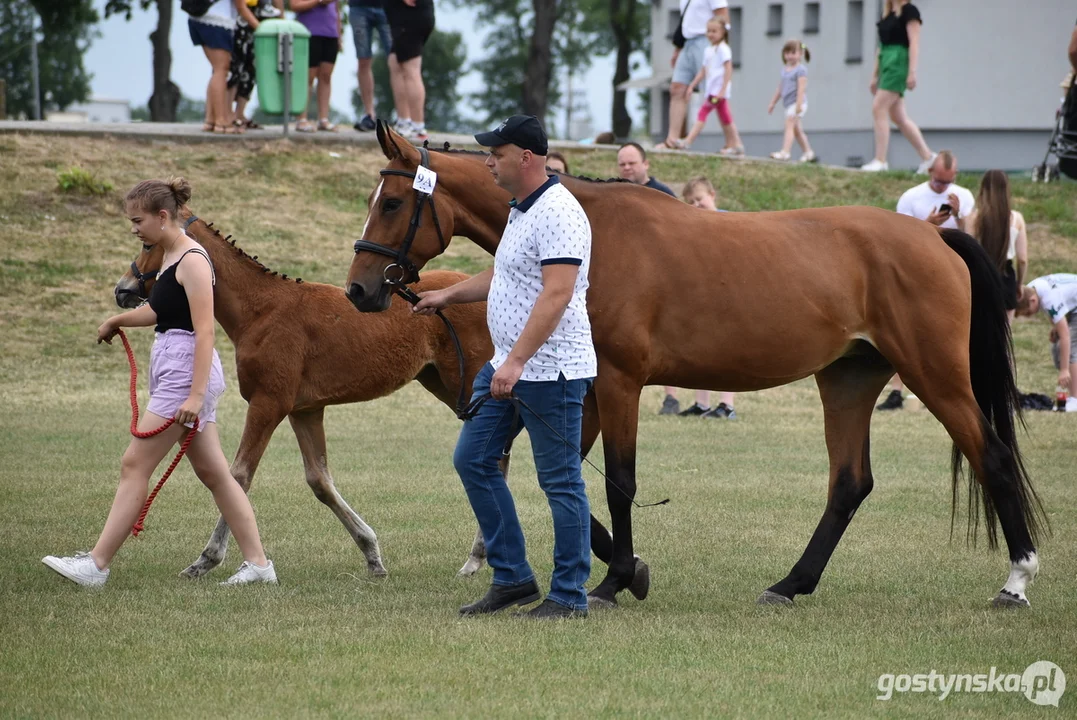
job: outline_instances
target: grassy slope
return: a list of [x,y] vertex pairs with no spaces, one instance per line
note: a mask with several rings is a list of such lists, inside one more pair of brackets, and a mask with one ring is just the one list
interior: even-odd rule
[[[948,442],[940,426],[922,410],[878,418],[872,435],[876,489],[850,529],[818,591],[791,614],[756,610],[750,600],[791,566],[815,526],[825,490],[826,461],[818,396],[811,381],[738,398],[742,421],[730,426],[654,418],[658,391],[647,390],[641,421],[639,471],[642,500],[673,497],[670,507],[636,513],[637,548],[656,569],[653,597],[582,624],[555,627],[455,620],[453,609],[480,592],[485,578],[463,583],[451,577],[468,548],[473,522],[448,460],[458,427],[450,414],[415,385],[383,401],[327,411],[330,461],[343,494],[379,532],[391,578],[376,584],[362,575],[360,555],[335,520],[309,496],[289,429],[280,429],[261,467],[253,494],[268,549],[279,565],[283,586],[232,593],[174,578],[200,549],[216,515],[188,469],[180,470],[149,517],[146,539],[125,547],[107,591],[90,594],[65,585],[37,563],[41,555],[89,546],[107,509],[126,436],[126,368],[120,353],[93,345],[94,329],[114,308],[110,289],[139,247],[127,234],[118,198],[138,179],[183,172],[195,186],[194,208],[282,273],[340,284],[381,157],[352,147],[320,148],[198,146],[0,136],[0,401],[0,504],[6,516],[0,539],[0,715],[231,715],[364,714],[486,716],[518,710],[527,715],[757,715],[862,716],[866,714],[1001,716],[1028,712],[1027,700],[1016,696],[899,697],[885,704],[874,700],[875,677],[884,672],[1020,671],[1033,660],[1053,659],[1074,677],[1072,597],[1077,593],[1077,504],[1072,493],[1073,418],[1035,413],[1023,448],[1054,525],[1031,614],[992,614],[985,603],[1004,577],[1004,555],[948,543]],[[913,181],[908,175],[866,176],[822,169],[725,164],[699,158],[663,157],[654,159],[654,175],[675,184],[706,171],[720,187],[721,205],[733,211],[859,203],[887,206]],[[1072,186],[1018,184],[1014,196],[1030,223],[1032,274],[1077,269],[1077,210]],[[548,516],[524,441],[514,459],[514,485],[538,574],[550,572]],[[1022,388],[1051,390],[1042,319],[1017,324],[1018,371]],[[56,172],[78,163],[117,188],[106,198],[82,199],[56,192]],[[232,381],[220,411],[224,447],[237,447],[244,408]],[[439,265],[475,271],[489,260],[459,239]],[[584,152],[569,157],[577,172],[605,176],[614,168],[610,153]],[[597,514],[604,515],[601,482],[587,475]],[[132,338],[143,359],[150,339],[143,331]],[[227,368],[234,360],[223,334],[219,346]],[[1072,690],[1062,706],[1076,707]]]

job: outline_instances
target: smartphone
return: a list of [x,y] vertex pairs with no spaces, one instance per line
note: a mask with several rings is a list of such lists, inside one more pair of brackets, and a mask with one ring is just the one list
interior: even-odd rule
[[939,206],[939,212],[943,212],[948,214],[952,214],[953,210],[952,205],[945,203]]

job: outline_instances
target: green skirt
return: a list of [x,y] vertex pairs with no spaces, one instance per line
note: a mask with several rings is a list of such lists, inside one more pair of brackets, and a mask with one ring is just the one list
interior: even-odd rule
[[879,52],[879,75],[878,88],[896,93],[900,96],[905,94],[909,67],[909,47],[898,45],[881,45]]

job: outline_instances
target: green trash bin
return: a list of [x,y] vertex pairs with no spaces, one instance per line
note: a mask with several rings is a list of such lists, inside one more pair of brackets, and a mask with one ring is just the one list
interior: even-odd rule
[[264,112],[274,115],[284,114],[285,107],[284,78],[284,65],[286,50],[286,36],[291,38],[291,68],[290,107],[289,114],[298,115],[304,110],[307,100],[309,47],[311,34],[307,28],[297,21],[281,19],[267,19],[262,21],[254,34],[255,66],[259,106]]

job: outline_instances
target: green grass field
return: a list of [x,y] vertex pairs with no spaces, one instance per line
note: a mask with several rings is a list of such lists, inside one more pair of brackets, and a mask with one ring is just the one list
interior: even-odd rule
[[[40,557],[92,547],[112,499],[121,454],[128,441],[127,368],[121,348],[94,345],[96,326],[115,310],[111,289],[139,248],[123,218],[120,198],[139,179],[183,172],[195,187],[192,207],[276,271],[341,285],[382,159],[370,150],[279,145],[227,147],[1,135],[0,145],[0,509],[0,717],[214,716],[837,717],[1067,717],[1077,713],[1077,492],[1074,485],[1076,417],[1030,412],[1022,450],[1055,532],[1039,547],[1042,566],[1026,612],[993,612],[989,604],[1009,570],[1005,553],[965,546],[963,514],[950,542],[949,440],[925,409],[876,416],[872,440],[875,489],[852,523],[815,593],[790,609],[759,608],[754,598],[788,571],[806,545],[825,503],[827,464],[818,394],[812,381],[737,397],[738,423],[658,418],[659,389],[647,388],[641,413],[638,476],[641,501],[672,498],[668,506],[635,511],[636,549],[653,568],[652,595],[576,623],[536,624],[505,617],[460,620],[455,608],[483,593],[490,575],[458,580],[475,522],[450,461],[459,423],[416,383],[387,399],[327,410],[329,462],[341,493],[378,532],[390,577],[374,581],[344,528],[306,489],[296,441],[285,423],[262,461],[251,493],[267,550],[277,564],[280,586],[226,589],[217,586],[240,562],[235,547],[223,567],[199,582],[176,577],[200,553],[218,514],[186,464],[170,480],[147,519],[146,532],[121,550],[105,590],[78,589],[44,567]],[[704,171],[719,185],[721,205],[734,211],[860,203],[890,206],[913,178],[661,156],[652,165],[655,176],[677,184]],[[1052,660],[1070,675],[1059,709],[1035,707],[1019,693],[875,696],[882,673],[1019,673],[1035,660]],[[1072,186],[1014,182],[1015,201],[1029,221],[1032,272],[1077,271],[1077,199]],[[552,536],[524,436],[513,460],[513,484],[536,572],[548,583]],[[1050,393],[1054,386],[1043,319],[1015,324],[1020,388]],[[246,409],[235,384],[233,348],[221,332],[218,345],[230,384],[218,414],[226,454],[236,449]],[[57,173],[78,166],[115,187],[99,197],[58,190]],[[459,238],[437,266],[477,271],[490,260]],[[569,156],[575,170],[604,177],[614,171],[612,153],[595,151]],[[584,469],[596,514],[607,518],[601,478]],[[144,367],[152,333],[129,333]],[[593,583],[605,572],[596,560]]]

